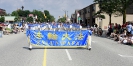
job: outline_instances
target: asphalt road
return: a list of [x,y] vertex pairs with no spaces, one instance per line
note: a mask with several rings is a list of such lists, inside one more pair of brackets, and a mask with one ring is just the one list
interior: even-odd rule
[[19,33],[21,34],[15,34],[7,36],[5,36],[2,38],[0,38],[0,66],[133,66],[133,47],[125,45],[119,44],[116,42],[110,39],[93,36],[92,37],[92,50],[90,51],[86,49],[50,49],[38,48],[34,47],[34,49],[30,50],[32,51],[28,50],[28,44],[27,39],[24,33]]

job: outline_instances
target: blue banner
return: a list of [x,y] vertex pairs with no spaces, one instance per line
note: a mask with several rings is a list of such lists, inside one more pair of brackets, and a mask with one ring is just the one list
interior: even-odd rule
[[30,36],[30,43],[34,45],[41,46],[86,46],[87,45],[87,41],[88,35],[91,35],[92,34],[91,31],[88,30],[76,31],[69,32],[65,31],[46,31],[42,30],[44,31],[34,30],[27,30],[26,35],[29,36]]

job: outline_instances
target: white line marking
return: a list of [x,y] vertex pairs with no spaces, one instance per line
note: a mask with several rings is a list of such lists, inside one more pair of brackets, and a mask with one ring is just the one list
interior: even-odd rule
[[67,55],[69,59],[69,60],[73,60],[72,59],[67,49],[65,49]]
[[90,41],[94,43],[97,41]]
[[124,55],[118,54],[119,56],[124,57],[133,57],[133,56]]

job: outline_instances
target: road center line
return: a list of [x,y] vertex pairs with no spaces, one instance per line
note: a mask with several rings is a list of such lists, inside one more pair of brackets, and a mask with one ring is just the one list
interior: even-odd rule
[[72,59],[67,49],[65,49],[67,55],[69,59],[69,60],[73,60]]
[[118,54],[119,56],[124,57],[132,57],[133,59],[133,56],[124,55]]
[[43,62],[43,66],[46,66],[46,54],[47,56],[46,52],[47,54],[47,49],[45,47],[44,52],[44,57]]

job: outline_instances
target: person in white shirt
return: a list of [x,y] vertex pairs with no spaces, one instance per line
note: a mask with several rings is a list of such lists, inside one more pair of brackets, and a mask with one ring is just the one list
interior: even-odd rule
[[58,26],[58,30],[59,32],[61,28],[61,24],[59,22]]
[[29,28],[26,22],[25,26],[25,30],[27,30]]
[[35,30],[41,30],[41,24],[38,23],[37,25],[37,29]]
[[35,27],[36,26],[32,24],[30,27],[31,30],[36,30]]
[[126,27],[128,35],[129,34],[131,34],[132,26],[130,22]]

